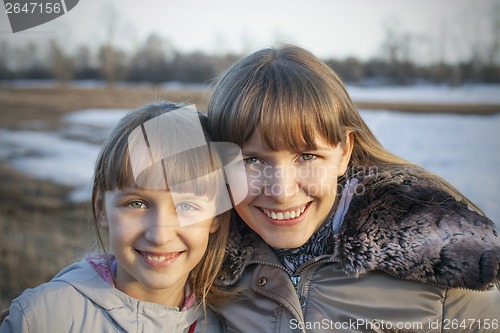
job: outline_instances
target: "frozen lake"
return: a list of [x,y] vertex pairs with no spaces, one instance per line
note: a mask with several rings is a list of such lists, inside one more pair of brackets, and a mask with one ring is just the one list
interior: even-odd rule
[[[500,161],[500,114],[492,115],[421,114],[374,110],[361,110],[362,116],[377,137],[386,148],[406,159],[424,167],[448,180],[485,211],[496,224],[500,227],[500,206],[498,202],[500,191],[500,177],[497,172]],[[63,121],[66,126],[55,132],[15,131],[0,128],[0,159],[6,160],[17,169],[30,175],[74,186],[75,190],[71,195],[71,200],[85,200],[90,197],[92,170],[102,141],[120,118],[125,114],[126,110],[93,109],[79,111],[66,115]],[[355,100],[377,100],[440,102],[478,102],[494,104],[500,104],[500,86],[481,88],[476,87],[464,88],[460,90],[419,88],[375,88],[371,89],[350,87],[349,91]]]

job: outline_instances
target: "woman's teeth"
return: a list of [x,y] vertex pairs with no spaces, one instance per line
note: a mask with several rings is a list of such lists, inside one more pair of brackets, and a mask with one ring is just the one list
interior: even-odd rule
[[296,218],[300,216],[304,211],[306,207],[305,205],[303,208],[295,210],[289,211],[281,211],[277,212],[268,210],[266,209],[262,209],[263,212],[269,217],[274,220],[286,220]]

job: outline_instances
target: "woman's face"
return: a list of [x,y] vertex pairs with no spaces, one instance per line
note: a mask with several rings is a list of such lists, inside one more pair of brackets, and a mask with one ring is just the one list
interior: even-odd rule
[[[352,150],[352,139],[348,136],[346,141],[334,147],[330,146],[321,136],[316,136],[317,150],[311,150],[305,149],[297,153],[284,148],[277,151],[269,150],[261,141],[260,136],[257,131],[242,147],[242,153],[247,177],[248,193],[245,199],[236,206],[236,210],[245,223],[263,238],[270,246],[278,248],[295,248],[304,244],[320,226],[329,215],[336,201],[338,191],[337,186],[337,178],[345,173]],[[236,188],[239,184],[229,184]]]

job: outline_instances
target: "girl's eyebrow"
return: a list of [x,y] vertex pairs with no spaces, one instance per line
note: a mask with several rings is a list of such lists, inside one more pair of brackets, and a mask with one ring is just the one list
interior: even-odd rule
[[211,202],[212,200],[208,198],[208,197],[204,195],[202,196],[187,192],[178,192],[172,191],[174,192],[171,192],[176,199],[181,200],[191,200],[195,201],[197,200],[201,200],[205,202]]
[[137,194],[143,191],[141,188],[137,187],[127,187],[125,188],[117,190],[122,194],[126,195]]
[[[148,196],[149,193],[150,195],[152,190],[144,189],[138,187],[136,188],[128,188],[121,190],[119,190],[119,195],[122,196],[144,196],[144,197]],[[160,191],[164,191],[169,192],[171,191],[163,190],[157,190]]]

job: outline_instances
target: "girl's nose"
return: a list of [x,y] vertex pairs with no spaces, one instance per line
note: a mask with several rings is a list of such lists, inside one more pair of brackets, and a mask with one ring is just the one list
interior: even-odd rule
[[149,241],[157,245],[161,245],[167,243],[175,238],[177,233],[178,225],[177,217],[175,216],[168,217],[163,214],[155,214],[154,217],[152,216],[147,228],[145,232],[145,238]]

